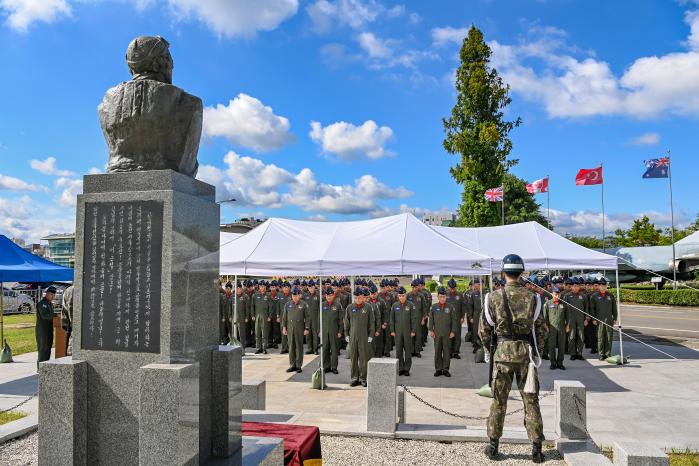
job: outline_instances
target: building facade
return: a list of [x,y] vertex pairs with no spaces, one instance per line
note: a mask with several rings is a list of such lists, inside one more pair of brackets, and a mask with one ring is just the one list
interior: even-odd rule
[[425,213],[423,217],[423,223],[434,226],[448,226],[457,218],[456,214],[443,214],[429,213]]
[[46,258],[60,265],[72,268],[74,268],[75,262],[75,233],[65,233],[63,234],[56,234],[50,235],[40,239],[48,242],[48,255]]

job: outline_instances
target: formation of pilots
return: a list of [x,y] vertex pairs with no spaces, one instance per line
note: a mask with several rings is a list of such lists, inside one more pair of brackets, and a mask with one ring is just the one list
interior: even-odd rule
[[[316,280],[245,280],[220,286],[220,343],[241,342],[241,347],[255,347],[255,354],[266,354],[271,348],[289,356],[289,372],[302,372],[303,354],[323,354],[323,372],[337,374],[339,353],[344,350],[351,367],[351,386],[366,386],[368,360],[375,357],[389,357],[394,350],[401,376],[410,376],[413,358],[420,358],[429,334],[434,344],[434,376],[450,377],[450,359],[461,359],[461,341],[470,342],[473,354],[483,347],[477,332],[484,303],[480,280],[473,280],[465,292],[457,291],[457,283],[452,277],[445,287],[438,287],[436,301],[422,278],[413,279],[409,292],[395,279],[381,279],[378,286],[371,279],[357,278],[353,290],[349,278]],[[569,354],[570,360],[583,359],[583,349],[588,348],[602,360],[610,356],[612,335],[610,326],[617,324],[618,312],[615,298],[608,292],[606,279],[591,279],[553,277],[549,279],[530,278],[522,281],[531,291],[539,295],[548,332],[543,358],[550,360],[550,369],[564,369],[564,355]],[[505,281],[493,277],[491,285],[493,290],[503,287]]]

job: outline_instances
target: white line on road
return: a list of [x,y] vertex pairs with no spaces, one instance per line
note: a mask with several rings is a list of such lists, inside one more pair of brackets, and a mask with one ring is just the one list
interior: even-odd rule
[[682,332],[699,333],[699,331],[692,330],[674,329],[658,328],[629,325],[625,325],[624,328],[640,329],[649,330],[671,331],[676,332]]

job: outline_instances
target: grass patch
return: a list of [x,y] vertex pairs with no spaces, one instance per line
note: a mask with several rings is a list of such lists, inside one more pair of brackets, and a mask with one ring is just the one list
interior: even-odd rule
[[687,450],[683,452],[675,451],[668,453],[670,466],[699,466],[699,453]]
[[0,413],[0,425],[6,424],[25,417],[29,415],[25,412],[17,411],[9,411],[11,412]]
[[4,316],[4,335],[12,351],[12,355],[17,355],[37,351],[35,332],[36,315],[32,314],[19,315]]
[[5,326],[9,325],[24,324],[35,324],[36,320],[36,316],[33,314],[15,314],[11,315],[5,315],[3,319]]

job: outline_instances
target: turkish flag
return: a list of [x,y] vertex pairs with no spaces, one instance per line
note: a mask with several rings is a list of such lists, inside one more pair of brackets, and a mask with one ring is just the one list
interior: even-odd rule
[[548,189],[549,179],[547,176],[546,178],[537,180],[533,182],[526,185],[527,191],[531,194],[542,193],[546,193]]
[[580,169],[576,176],[576,185],[594,185],[603,183],[602,166],[592,169]]

